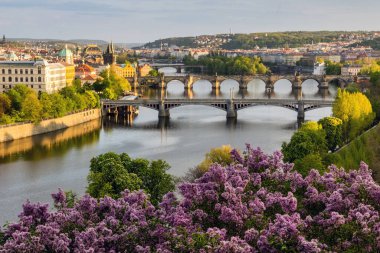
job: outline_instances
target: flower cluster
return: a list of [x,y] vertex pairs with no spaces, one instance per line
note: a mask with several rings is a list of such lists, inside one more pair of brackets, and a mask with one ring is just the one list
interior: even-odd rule
[[380,248],[380,186],[374,182],[371,173],[366,164],[362,163],[358,170],[349,171],[331,166],[328,172],[322,175],[313,170],[305,177],[293,170],[292,165],[283,162],[281,152],[276,152],[271,155],[266,155],[259,149],[253,149],[247,144],[247,149],[241,154],[234,150],[231,154],[233,162],[227,166],[213,164],[205,175],[194,182],[179,185],[179,197],[173,193],[168,193],[158,207],[154,207],[143,192],[131,192],[125,191],[118,200],[107,197],[97,200],[87,195],[78,200],[73,207],[67,207],[65,194],[61,191],[53,195],[57,211],[50,212],[47,205],[25,203],[17,223],[7,225],[0,252],[159,252],[163,253],[176,252],[334,252],[378,252]]

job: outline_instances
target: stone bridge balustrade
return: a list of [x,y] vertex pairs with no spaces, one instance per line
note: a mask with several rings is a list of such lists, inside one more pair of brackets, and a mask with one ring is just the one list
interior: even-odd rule
[[282,99],[235,99],[229,98],[231,99],[157,99],[145,100],[141,99],[135,100],[102,100],[102,109],[105,116],[107,112],[112,113],[119,107],[127,107],[125,106],[134,107],[141,106],[156,110],[158,113],[159,118],[166,117],[166,118],[170,117],[170,109],[182,106],[191,105],[204,105],[217,108],[226,112],[226,118],[237,118],[237,111],[243,109],[254,106],[265,105],[280,106],[297,112],[297,117],[299,120],[303,120],[305,116],[305,112],[311,110],[323,107],[331,107],[334,101],[330,100],[304,100]]
[[212,89],[219,89],[223,81],[228,80],[236,80],[239,84],[239,89],[242,90],[247,89],[248,83],[255,79],[258,79],[264,81],[266,85],[266,90],[273,91],[276,83],[280,80],[289,80],[292,84],[292,89],[302,89],[303,83],[307,80],[314,80],[318,82],[318,87],[321,89],[327,89],[330,82],[337,81],[340,88],[345,88],[349,83],[364,79],[362,78],[369,79],[368,77],[362,77],[354,79],[352,76],[326,76],[304,75],[255,75],[251,76],[245,75],[233,75],[229,76],[211,75],[188,75],[168,76],[162,75],[158,77],[132,77],[126,79],[135,87],[139,87],[139,85],[157,85],[159,88],[166,89],[167,85],[170,81],[177,80],[183,83],[186,89],[192,89],[194,83],[200,80],[208,80],[212,85]]

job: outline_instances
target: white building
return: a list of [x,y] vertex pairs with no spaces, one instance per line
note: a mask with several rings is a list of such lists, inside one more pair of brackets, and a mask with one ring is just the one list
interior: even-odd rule
[[345,66],[341,67],[341,75],[350,75],[354,76],[358,75],[361,70],[362,66],[358,65],[353,65],[349,66]]
[[313,75],[322,76],[326,74],[326,67],[324,62],[322,63],[315,63],[314,66]]
[[0,92],[3,92],[12,88],[18,84],[24,84],[33,89],[37,92],[42,92],[53,93],[65,87],[66,87],[66,69],[63,65],[58,63],[50,64],[45,60],[39,60],[35,61],[0,61]]

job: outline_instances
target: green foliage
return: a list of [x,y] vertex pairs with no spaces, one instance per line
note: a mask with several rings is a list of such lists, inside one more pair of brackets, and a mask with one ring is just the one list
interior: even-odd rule
[[11,101],[9,97],[5,94],[0,94],[0,118],[2,118],[4,114],[8,114],[10,113],[11,105]]
[[194,168],[190,169],[186,176],[185,175],[185,179],[189,181],[193,181],[198,178],[199,178],[205,174],[209,169],[212,164],[217,163],[221,165],[226,166],[232,163],[231,153],[232,149],[233,148],[229,145],[222,145],[221,147],[213,148],[206,154],[204,160],[198,165]]
[[343,141],[343,122],[339,118],[333,117],[325,117],[318,121],[318,122],[322,127],[325,131],[326,135],[327,146],[329,150],[334,151],[337,147],[342,145]]
[[294,167],[298,172],[304,176],[308,175],[310,170],[312,169],[316,169],[321,172],[324,171],[325,167],[322,161],[321,155],[319,154],[309,154],[304,157],[296,160],[294,162]]
[[[376,172],[380,171],[380,125],[377,125],[376,127],[366,132],[362,135],[358,137],[351,142],[346,146],[336,152],[337,153],[332,154],[332,161],[337,165],[343,167],[348,170],[354,168],[359,165],[361,161],[363,161],[368,164],[371,169]],[[380,178],[380,174],[376,173],[375,176],[378,182]]]
[[375,38],[371,40],[367,40],[360,42],[349,45],[351,47],[365,46],[368,47],[368,46],[375,50],[380,50],[380,38]]
[[326,74],[329,75],[340,75],[341,73],[341,67],[344,65],[340,63],[336,63],[328,60],[326,62],[325,60],[326,70]]
[[41,120],[42,108],[42,106],[36,94],[37,93],[32,92],[27,94],[21,105],[21,113],[23,116],[25,120],[35,122],[35,123]]
[[96,108],[99,107],[100,101],[98,95],[92,91],[86,91],[82,89],[78,90],[73,86],[63,88],[59,93],[48,94],[43,92],[39,94],[39,98],[33,89],[31,89],[24,85],[17,85],[5,93],[0,95],[0,124],[10,124],[10,123],[27,121],[38,122],[44,119],[61,117],[75,111],[86,109]]
[[148,75],[154,77],[158,77],[160,74],[158,70],[154,69],[153,69],[149,71]]
[[342,120],[343,124],[343,132],[344,140],[347,141],[356,137],[367,128],[371,125],[375,116],[372,110],[372,106],[369,100],[364,94],[356,92],[357,93],[352,93],[342,90],[338,89],[337,95],[333,105],[333,116],[338,118]]
[[111,68],[103,71],[100,75],[103,79],[98,79],[93,85],[94,90],[98,92],[99,93],[101,98],[112,99],[116,99],[119,97],[124,95],[124,93],[131,90],[131,87],[127,79],[124,78],[117,75],[115,71]]
[[88,184],[87,192],[92,196],[98,198],[108,195],[113,198],[119,198],[121,192],[127,189],[131,191],[142,189],[149,194],[152,203],[157,204],[167,192],[174,190],[175,186],[173,177],[165,172],[171,167],[164,161],[160,160],[152,161],[151,164],[148,160],[139,158],[135,159],[131,159],[127,154],[123,153],[119,155],[111,152],[94,157],[91,161],[90,170],[88,177],[89,186]]
[[310,154],[318,154],[322,155],[327,152],[326,132],[321,128],[317,129],[311,128],[307,124],[305,127],[300,129],[293,134],[289,143],[282,143],[282,151],[284,155],[284,160],[288,162],[293,162],[298,159],[301,159]]
[[231,75],[238,74],[243,75],[264,74],[269,71],[261,61],[261,59],[257,57],[249,57],[241,56],[230,58],[225,56],[217,55],[211,55],[209,56],[201,57],[197,60],[189,56],[184,58],[184,63],[187,65],[202,65],[207,67],[208,74],[212,74]]

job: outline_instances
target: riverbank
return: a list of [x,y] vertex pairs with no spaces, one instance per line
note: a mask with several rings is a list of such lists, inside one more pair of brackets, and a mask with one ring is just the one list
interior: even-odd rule
[[379,182],[380,178],[380,123],[374,127],[367,131],[333,154],[333,160],[336,165],[343,167],[348,170],[349,169],[353,169],[358,167],[361,161],[366,162],[375,174],[374,176],[376,181]]
[[23,123],[19,124],[5,125],[0,127],[0,142],[4,142],[11,141],[24,138],[55,131],[67,128],[73,126],[77,125],[97,119],[101,117],[101,109],[90,109],[58,118],[46,120],[44,120],[36,124],[32,123]]

